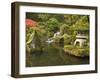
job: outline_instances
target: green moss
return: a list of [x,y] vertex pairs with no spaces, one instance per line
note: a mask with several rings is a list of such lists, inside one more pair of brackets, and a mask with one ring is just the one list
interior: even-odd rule
[[75,56],[84,57],[89,56],[89,48],[88,47],[84,48],[75,47],[71,45],[65,45],[64,47],[64,51],[70,54]]

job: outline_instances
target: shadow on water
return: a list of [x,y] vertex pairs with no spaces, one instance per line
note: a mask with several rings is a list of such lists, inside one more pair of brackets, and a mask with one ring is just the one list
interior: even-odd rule
[[63,48],[63,44],[52,43],[47,45],[46,45],[43,50],[44,51],[40,52],[30,53],[32,54],[28,57],[26,57],[26,67],[30,67],[41,66],[51,66],[66,65],[78,65],[85,64],[89,64],[89,58],[88,57],[84,58],[76,57],[68,54],[64,52]]

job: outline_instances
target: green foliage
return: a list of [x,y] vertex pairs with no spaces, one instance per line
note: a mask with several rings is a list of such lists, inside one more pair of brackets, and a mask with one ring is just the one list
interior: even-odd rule
[[55,43],[59,43],[60,39],[59,35],[58,37],[56,37],[53,39]]
[[76,38],[77,32],[78,31],[73,31],[70,36],[70,44],[73,45]]
[[53,37],[53,34],[58,31],[60,30],[61,34],[63,35],[65,33],[69,34],[73,34],[73,31],[76,30],[89,30],[89,16],[88,15],[84,15],[70,14],[55,14],[41,13],[27,13],[26,16],[26,18],[28,18],[32,19],[36,21],[38,21],[39,26],[45,29],[46,30],[48,35],[46,36],[51,37]]
[[65,23],[69,26],[71,26],[77,22],[80,18],[81,16],[80,15],[72,14],[67,14],[69,15],[64,15],[64,19]]
[[26,27],[27,32],[26,30],[27,34],[26,35],[26,51],[29,53],[34,51],[34,48],[32,48],[31,44],[34,44],[35,46],[35,51],[41,50],[43,47],[44,45],[45,47],[46,35],[46,31],[42,29],[36,27],[32,28],[30,27]]
[[38,14],[38,18],[42,20],[43,21],[45,21],[49,19],[50,15],[49,14],[45,14],[42,13]]
[[38,32],[38,31],[35,30],[34,33],[34,38],[33,38],[36,49],[37,48],[41,46],[41,36]]
[[89,56],[89,48],[88,47],[84,48],[74,47],[71,45],[65,45],[64,47],[64,51],[72,55],[80,57],[84,57]]
[[63,34],[68,32],[69,26],[66,24],[62,24],[64,25],[60,26],[60,32],[62,36]]
[[54,36],[54,32],[52,32],[48,31],[47,34],[48,34],[47,37],[50,38]]
[[71,39],[69,35],[65,33],[63,36],[64,40],[64,45],[66,45],[70,44],[70,39]]
[[[83,30],[87,30],[88,32],[84,33],[87,35],[85,36],[89,36],[89,16],[88,15],[84,15],[70,14],[56,14],[40,13],[28,13],[26,14],[26,18],[27,18],[37,21],[38,25],[38,28],[34,28],[28,27],[26,29],[26,44],[28,48],[26,49],[30,52],[32,48],[31,49],[30,45],[32,42],[33,39],[37,48],[44,48],[46,44],[46,40],[48,40],[48,38],[52,38],[53,37],[55,33],[59,31],[60,33],[60,35],[54,38],[54,42],[59,42],[62,37],[64,40],[64,45],[73,45],[74,42],[76,38],[76,36],[78,32],[79,29],[82,33]],[[89,37],[86,44],[86,46],[90,47],[89,46]]]
[[26,33],[26,44],[30,44],[32,40],[34,35],[34,31],[33,28],[27,26],[26,31],[27,35]]
[[59,23],[57,19],[55,18],[51,18],[47,21],[47,25],[46,29],[50,32],[55,32],[59,29],[58,26],[59,28]]
[[72,26],[74,30],[89,30],[89,21],[88,16],[83,16]]

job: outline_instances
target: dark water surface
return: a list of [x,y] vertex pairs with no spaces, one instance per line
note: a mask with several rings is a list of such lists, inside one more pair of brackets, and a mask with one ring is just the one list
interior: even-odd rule
[[43,52],[39,54],[35,53],[32,53],[30,57],[26,60],[29,60],[27,62],[29,63],[26,63],[26,67],[42,66],[55,66],[58,65],[56,66],[61,65],[76,65],[85,64],[89,64],[89,58],[82,58],[73,56],[68,54],[64,52],[62,47],[58,45],[50,44],[48,44],[44,49],[44,51]]

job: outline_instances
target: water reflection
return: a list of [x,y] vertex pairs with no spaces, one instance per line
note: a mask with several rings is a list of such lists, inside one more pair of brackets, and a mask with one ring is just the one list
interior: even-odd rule
[[89,58],[81,58],[70,55],[69,54],[64,52],[63,47],[65,45],[56,43],[50,43],[52,44],[47,44],[44,48],[42,53],[40,54],[42,55],[37,55],[33,53],[31,55],[27,61],[28,62],[29,60],[30,63],[26,63],[26,67],[42,66],[49,66],[64,65],[76,65],[85,64],[89,64]]

